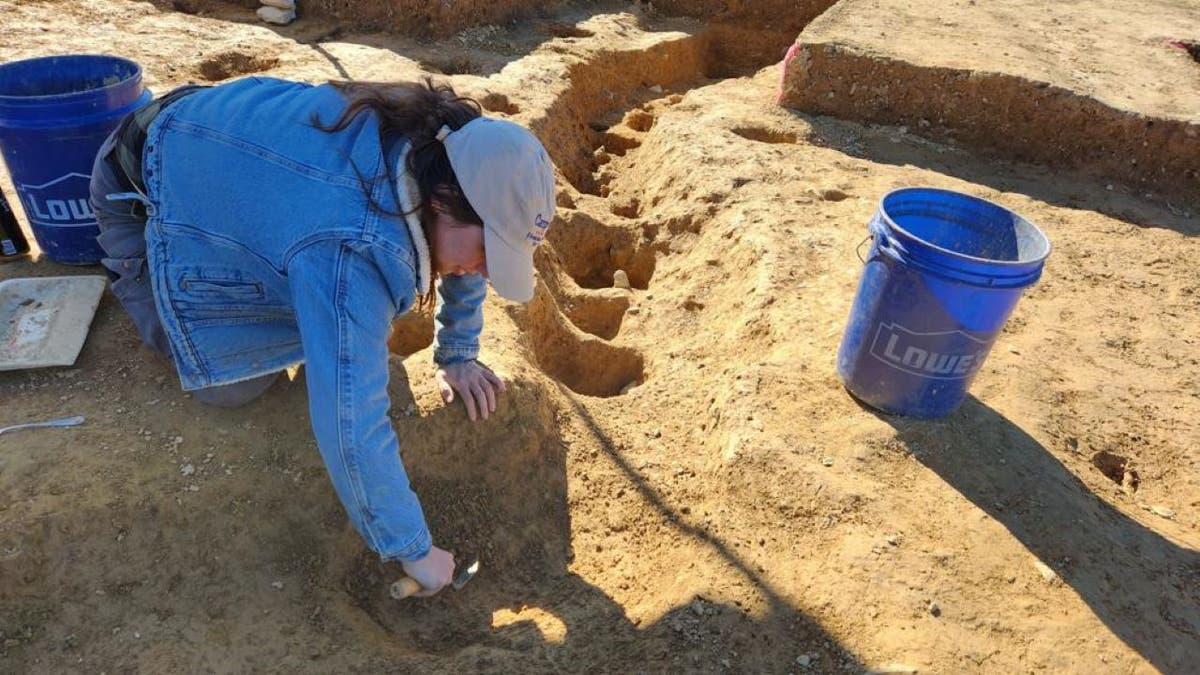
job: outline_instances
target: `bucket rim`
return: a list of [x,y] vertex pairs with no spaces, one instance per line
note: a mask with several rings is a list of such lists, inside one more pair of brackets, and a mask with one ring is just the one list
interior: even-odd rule
[[108,54],[88,53],[86,54],[60,54],[27,58],[0,64],[0,73],[7,68],[42,61],[61,59],[95,60],[102,59],[123,63],[132,66],[132,72],[129,76],[111,84],[76,92],[61,94],[23,95],[18,96],[0,93],[0,104],[17,105],[35,105],[39,103],[61,102],[68,100],[86,98],[127,86],[132,81],[140,80],[145,75],[142,66],[137,62],[126,57]]
[[[1048,236],[1038,225],[1009,208],[993,201],[955,190],[927,185],[920,185],[891,189],[879,199],[877,211],[882,220],[886,222],[889,228],[922,245],[957,259],[990,265],[997,265],[1005,267],[1027,267],[1044,263],[1052,251],[1053,245]],[[900,193],[916,191],[935,192],[951,195],[985,203],[1008,213],[1016,219],[1028,225],[1038,234],[1045,248],[1042,256],[1028,260],[1000,260],[969,255],[939,246],[913,234],[895,222],[883,206],[887,199]]]

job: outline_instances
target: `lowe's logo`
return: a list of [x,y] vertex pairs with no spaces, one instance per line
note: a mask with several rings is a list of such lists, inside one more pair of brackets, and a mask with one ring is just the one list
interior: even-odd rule
[[894,368],[911,374],[934,379],[964,379],[974,374],[982,364],[993,339],[980,339],[960,330],[922,333],[909,330],[897,324],[882,324],[878,326],[870,352],[875,358]]
[[78,173],[71,173],[39,185],[18,185],[17,189],[30,221],[42,226],[70,227],[95,225],[96,221],[94,213],[89,202],[89,191],[90,175]]

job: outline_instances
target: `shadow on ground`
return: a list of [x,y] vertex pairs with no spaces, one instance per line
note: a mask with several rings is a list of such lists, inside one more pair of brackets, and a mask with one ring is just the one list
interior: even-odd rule
[[[410,439],[404,453],[436,540],[464,551],[464,543],[480,556],[484,570],[461,593],[444,592],[433,598],[396,603],[381,592],[400,570],[396,564],[379,564],[369,551],[362,550],[346,574],[346,589],[353,603],[390,636],[401,636],[417,651],[452,658],[457,664],[482,670],[518,668],[524,672],[662,671],[689,672],[793,672],[799,656],[805,655],[816,672],[863,672],[860,662],[800,609],[791,604],[721,538],[688,523],[629,462],[580,397],[561,385],[558,390],[570,406],[559,411],[580,421],[600,453],[594,461],[611,463],[654,513],[647,518],[664,522],[681,537],[709,547],[728,563],[730,577],[740,577],[766,600],[766,610],[753,615],[746,609],[696,596],[647,625],[631,620],[622,604],[572,570],[571,517],[566,493],[567,454],[558,414],[543,414],[546,396],[528,383],[511,382],[503,404],[484,428],[463,423],[457,404],[433,410],[423,419],[398,424]],[[393,390],[393,409],[405,406],[405,392]],[[443,456],[449,451],[461,458],[452,469]],[[407,389],[403,374],[397,381]],[[637,555],[636,545],[626,554]]]
[[299,20],[285,26],[265,23],[258,19],[253,9],[217,0],[177,0],[164,8],[190,14],[201,12],[211,18],[267,28],[284,38],[310,47],[327,59],[343,79],[355,79],[343,64],[322,45],[329,42],[344,42],[386,50],[417,61],[422,69],[433,74],[490,76],[502,70],[505,66],[526,56],[543,44],[557,39],[569,42],[592,37],[592,32],[574,25],[596,14],[637,11],[634,3],[617,0],[581,5],[565,5],[514,20],[467,27],[449,37],[403,35],[355,28],[352,22],[330,17],[307,17],[302,14]]
[[1109,629],[1156,668],[1169,673],[1191,672],[1200,653],[1200,552],[1177,545],[1118,510],[1090,490],[1035,439],[1010,420],[971,396],[957,412],[945,420],[924,421],[872,412],[895,429],[899,438],[917,459],[998,522],[1073,589]]
[[1200,235],[1200,217],[1194,205],[1175,204],[1160,196],[1145,197],[1145,192],[1096,178],[1043,166],[1001,159],[990,159],[984,154],[929,140],[896,127],[868,126],[827,117],[789,111],[813,128],[810,141],[868,161],[899,166],[910,165],[1002,191],[1018,193],[1061,207],[1096,211],[1110,217],[1144,227],[1166,228],[1191,236]]

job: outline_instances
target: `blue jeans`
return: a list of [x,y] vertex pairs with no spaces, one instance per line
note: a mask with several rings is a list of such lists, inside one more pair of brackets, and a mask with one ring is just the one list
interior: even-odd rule
[[[137,189],[124,173],[115,157],[115,149],[118,139],[115,131],[101,147],[94,163],[90,185],[90,201],[100,228],[98,242],[106,255],[101,261],[111,281],[112,291],[133,321],[146,345],[174,362],[169,342],[160,320],[149,276],[147,272],[145,230],[146,221],[145,208],[137,196]],[[253,379],[194,391],[195,399],[208,404],[223,407],[237,407],[256,399],[270,387],[278,377],[279,373],[273,373]]]

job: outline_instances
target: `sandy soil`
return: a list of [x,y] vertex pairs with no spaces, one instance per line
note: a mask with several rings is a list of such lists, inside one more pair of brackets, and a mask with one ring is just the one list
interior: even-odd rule
[[[569,5],[526,23],[474,27],[440,42],[350,31],[312,19],[269,30],[238,5],[210,6],[204,16],[166,11],[148,3],[0,0],[0,59],[79,51],[117,52],[142,62],[152,89],[253,73],[304,79],[409,77],[433,70],[541,134],[561,171],[558,218],[537,260],[542,282],[527,308],[489,298],[483,359],[509,378],[510,388],[493,420],[472,426],[461,409],[442,405],[432,381],[427,324],[416,316],[400,325],[392,374],[393,413],[405,460],[439,542],[483,559],[483,573],[461,592],[399,604],[386,596],[399,567],[379,564],[348,525],[309,435],[302,368],[243,410],[212,410],[180,392],[169,364],[148,353],[111,295],[105,298],[75,367],[0,374],[0,425],[62,415],[87,415],[84,427],[0,436],[0,670],[8,672],[434,672],[1191,673],[1200,661],[1200,372],[1197,220],[1157,199],[1054,168],[992,160],[894,128],[802,114],[775,106],[778,66],[728,73],[729,32],[627,6]],[[943,186],[996,200],[1042,225],[1056,246],[1041,282],[1022,300],[961,410],[931,423],[876,414],[850,399],[834,373],[834,358],[861,267],[855,252],[881,194],[917,183]],[[0,266],[0,278],[96,272],[36,260]],[[632,289],[612,288],[616,269],[626,271]],[[962,67],[987,68],[985,54]]]

